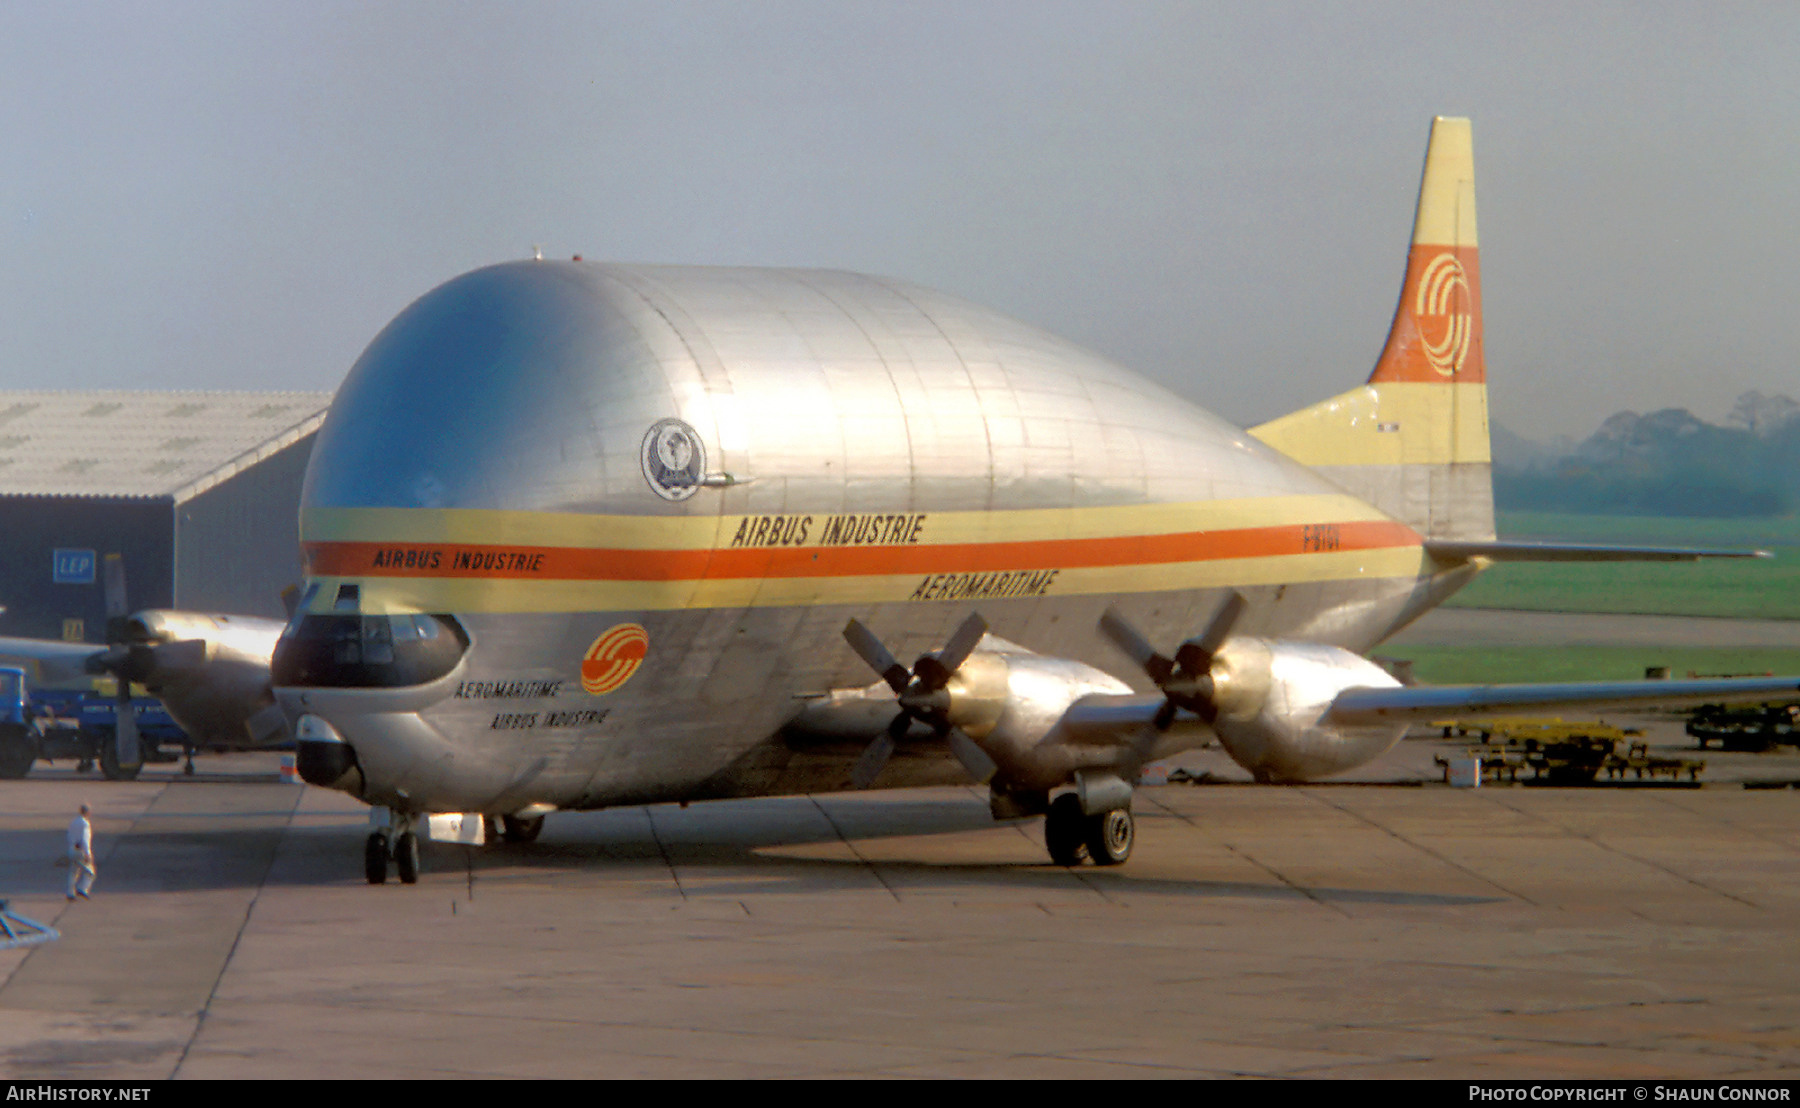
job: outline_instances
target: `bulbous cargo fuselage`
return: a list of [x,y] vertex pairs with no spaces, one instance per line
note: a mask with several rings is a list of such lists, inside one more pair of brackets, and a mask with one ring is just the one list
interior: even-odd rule
[[[911,285],[841,272],[520,262],[473,271],[421,297],[376,338],[341,388],[315,446],[301,507],[310,585],[275,662],[285,708],[329,720],[356,754],[364,799],[410,810],[510,811],[843,787],[846,756],[783,738],[783,728],[811,699],[870,678],[841,635],[847,618],[860,619],[904,657],[939,646],[972,610],[1012,642],[1144,682],[1095,629],[1108,604],[1170,647],[1199,627],[1227,588],[1246,594],[1245,632],[1364,649],[1419,608],[1424,591],[1418,535],[1233,426],[1094,354],[970,303]],[[900,749],[883,785],[960,779],[941,751]]]

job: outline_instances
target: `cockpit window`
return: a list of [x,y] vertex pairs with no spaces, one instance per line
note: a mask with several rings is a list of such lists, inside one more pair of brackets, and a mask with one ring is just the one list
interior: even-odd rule
[[271,667],[275,686],[353,687],[405,687],[427,683],[451,672],[469,645],[468,637],[455,619],[447,615],[404,614],[394,615],[305,614],[297,617],[287,628],[275,651]]
[[307,584],[304,590],[295,597],[289,609],[289,618],[283,632],[284,637],[289,634],[305,619],[321,587],[317,581]]

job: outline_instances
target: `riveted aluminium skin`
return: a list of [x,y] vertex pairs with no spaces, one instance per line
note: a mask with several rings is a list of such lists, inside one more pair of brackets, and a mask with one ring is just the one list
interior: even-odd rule
[[[476,270],[427,293],[378,335],[342,387],[315,445],[300,512],[313,614],[332,612],[339,585],[356,584],[362,613],[453,613],[473,642],[453,673],[404,689],[282,688],[284,709],[323,717],[357,750],[366,800],[408,810],[506,812],[844,788],[865,739],[797,739],[788,726],[828,691],[867,686],[872,674],[841,637],[851,617],[868,626],[902,662],[941,646],[973,610],[1009,643],[1095,672],[1070,678],[1093,688],[1151,688],[1096,628],[1107,606],[1169,648],[1204,624],[1229,589],[1250,601],[1238,633],[1363,651],[1456,589],[1478,568],[1434,564],[1421,545],[1432,515],[1378,507],[1272,446],[1096,354],[967,301],[904,283],[837,271],[520,262]],[[643,629],[642,661],[603,696],[583,691],[583,655],[624,624]],[[965,780],[940,743],[902,742],[876,784],[896,787]],[[706,479],[697,487],[668,485],[687,453],[654,471],[646,455],[671,419],[691,428]],[[866,699],[875,730],[893,716],[892,700]],[[1455,358],[1455,334],[1439,331],[1426,344]],[[1378,754],[1396,733],[1386,729],[1359,757]]]

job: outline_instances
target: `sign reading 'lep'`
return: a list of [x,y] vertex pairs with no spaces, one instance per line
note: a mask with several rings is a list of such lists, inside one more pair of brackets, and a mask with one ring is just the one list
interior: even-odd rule
[[91,549],[54,549],[53,554],[53,584],[91,584],[95,583],[96,565],[95,551]]

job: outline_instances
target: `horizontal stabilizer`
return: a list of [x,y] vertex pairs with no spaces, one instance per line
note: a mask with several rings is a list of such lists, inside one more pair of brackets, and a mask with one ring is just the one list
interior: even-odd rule
[[1800,702],[1800,676],[1678,680],[1361,688],[1348,689],[1337,696],[1327,714],[1334,722],[1350,725],[1424,719],[1468,718],[1517,713],[1522,709],[1685,707],[1705,703]]
[[1750,549],[1727,550],[1672,547],[1646,547],[1537,542],[1428,540],[1424,544],[1427,553],[1439,562],[1466,561],[1478,557],[1500,562],[1601,562],[1646,561],[1689,562],[1707,558],[1767,558],[1772,556],[1769,551]]

